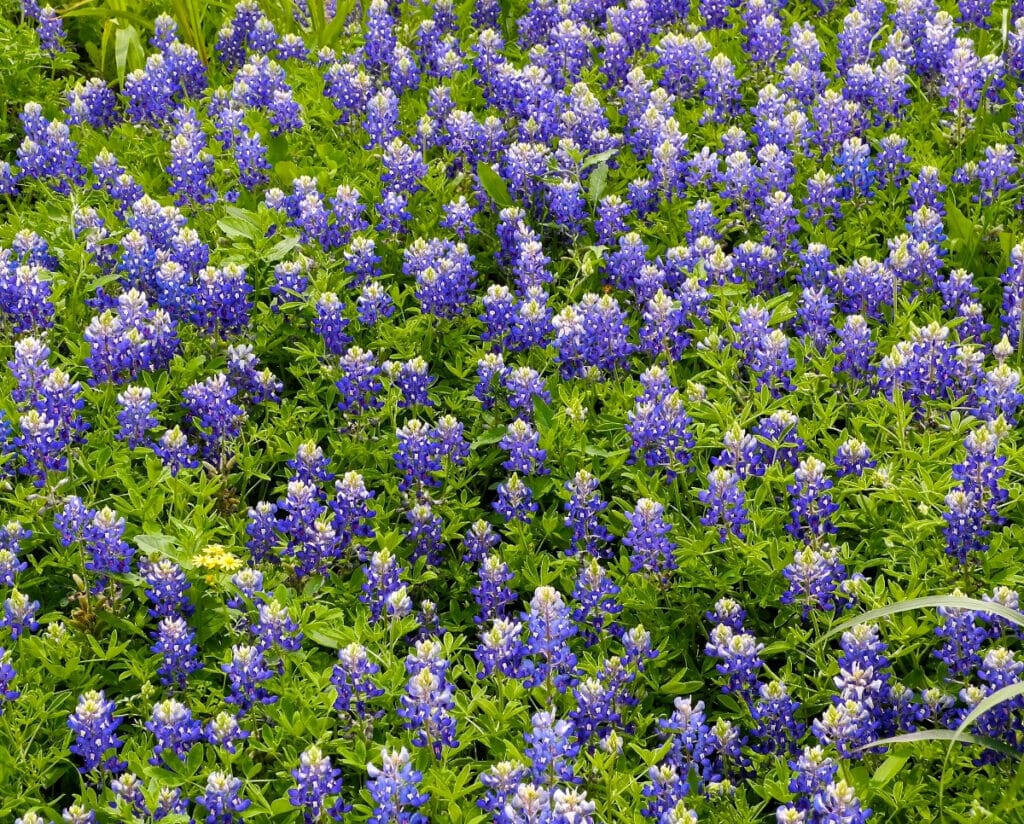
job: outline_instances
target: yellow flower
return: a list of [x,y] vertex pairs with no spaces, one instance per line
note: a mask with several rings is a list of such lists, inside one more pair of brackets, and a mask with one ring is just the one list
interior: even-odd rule
[[[243,564],[239,558],[219,544],[211,544],[197,554],[193,560],[196,567],[219,572],[233,572],[241,568]],[[215,576],[211,574],[206,579],[208,583],[213,583]]]

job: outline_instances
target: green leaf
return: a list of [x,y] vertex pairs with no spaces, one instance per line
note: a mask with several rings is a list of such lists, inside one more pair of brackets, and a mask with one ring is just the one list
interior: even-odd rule
[[871,779],[872,783],[878,788],[885,787],[903,768],[909,759],[909,755],[898,754],[894,754],[887,757],[875,772]]
[[539,432],[545,432],[551,429],[554,423],[554,414],[549,404],[538,396],[533,396],[533,406]]
[[613,148],[590,156],[585,159],[582,164],[583,169],[599,165],[607,165],[607,161],[613,157],[617,153],[617,149]]
[[[1003,742],[983,736],[979,736],[966,732],[961,733],[957,731],[945,729],[935,729],[933,730],[922,730],[876,740],[854,751],[859,751],[908,743],[915,743],[937,741],[950,741],[952,745],[958,742],[967,743],[983,746],[1008,755],[1015,756],[1019,754]],[[1013,686],[1024,687],[1024,685],[1019,684]],[[881,766],[876,775],[882,770]]]
[[480,162],[477,166],[477,175],[483,188],[499,209],[506,208],[514,204],[505,181],[488,163]]
[[273,245],[270,250],[266,253],[265,258],[268,262],[277,262],[283,259],[292,251],[300,245],[300,239],[297,235],[283,238]]
[[218,227],[230,238],[237,239],[235,238],[253,239],[257,233],[256,228],[251,222],[245,219],[237,217],[225,217],[217,222]]
[[[1018,682],[1000,689],[980,701],[964,719],[950,740],[950,751],[957,741],[965,741],[970,733],[966,732],[982,715],[1004,703],[1024,695],[1024,682]],[[1019,753],[1011,750],[1014,755],[1019,758]]]
[[116,30],[115,37],[115,64],[118,81],[123,85],[127,73],[136,67],[144,54],[137,29],[133,25]]
[[603,195],[606,187],[609,169],[607,163],[601,162],[594,170],[591,174],[588,180],[588,199],[592,206],[596,204]]
[[858,625],[903,612],[929,608],[944,608],[986,612],[1002,617],[1018,626],[1024,627],[1024,614],[1000,604],[973,598],[953,596],[929,596],[908,600],[875,609],[844,621],[832,627],[823,637],[828,638]]

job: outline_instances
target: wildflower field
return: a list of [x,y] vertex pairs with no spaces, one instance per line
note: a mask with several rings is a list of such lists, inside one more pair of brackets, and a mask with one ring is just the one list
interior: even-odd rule
[[1020,0],[524,0],[83,0],[54,7],[0,0],[0,821],[35,824],[303,822],[307,824],[830,824],[1024,821],[1023,415],[1024,243],[1024,2]]

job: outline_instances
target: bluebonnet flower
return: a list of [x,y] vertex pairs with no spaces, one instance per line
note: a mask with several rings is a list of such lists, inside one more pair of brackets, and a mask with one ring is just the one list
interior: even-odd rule
[[[976,671],[981,664],[981,649],[989,637],[984,627],[979,624],[980,614],[974,611],[955,608],[941,607],[937,610],[942,621],[935,629],[935,635],[943,640],[942,644],[933,654],[945,664],[950,675],[955,678],[962,678]],[[951,594],[955,597],[962,597],[963,593],[955,589]]]
[[[580,633],[590,647],[597,642],[608,620],[622,611],[622,606],[615,598],[621,590],[612,580],[596,558],[590,557],[582,561],[572,597],[573,601],[578,605],[573,612],[573,617],[580,627]],[[618,629],[612,625],[610,632],[615,635]]]
[[826,465],[816,458],[810,457],[801,461],[794,474],[794,483],[786,487],[792,498],[791,522],[785,528],[793,537],[802,538],[810,543],[837,531],[830,518],[838,509],[829,492],[833,485],[831,480],[825,475]]
[[489,766],[487,770],[479,775],[479,780],[485,789],[485,795],[477,800],[477,806],[486,813],[493,816],[496,824],[508,824],[508,815],[505,808],[511,805],[516,791],[526,775],[526,769],[521,763],[513,761],[500,761]]
[[495,511],[504,518],[507,523],[519,521],[527,524],[538,510],[539,506],[533,499],[532,490],[522,480],[517,473],[513,472],[505,482],[498,484],[498,496],[492,506]]
[[528,627],[527,653],[531,658],[527,665],[529,686],[546,685],[549,690],[553,688],[562,692],[575,681],[576,658],[569,648],[567,641],[578,633],[572,621],[569,608],[565,604],[560,593],[552,587],[543,586],[536,589],[530,603],[529,610],[522,616]]
[[941,84],[938,92],[946,98],[948,112],[971,115],[976,111],[981,101],[986,79],[984,67],[974,48],[974,42],[968,38],[957,38],[941,67]]
[[282,305],[299,299],[306,293],[309,283],[308,273],[309,267],[308,260],[304,258],[294,261],[284,261],[276,265],[274,269],[274,281],[268,289],[274,299],[271,305],[272,310],[276,313],[281,311]]
[[46,5],[39,10],[37,31],[40,41],[40,49],[52,57],[67,50],[63,42],[65,35],[63,22],[53,7]]
[[501,538],[494,530],[488,522],[480,519],[473,523],[464,535],[463,544],[466,551],[463,556],[463,562],[468,563],[482,563],[492,549],[498,546],[501,542]]
[[804,451],[805,443],[798,433],[799,418],[786,409],[779,409],[770,415],[762,418],[754,428],[754,433],[758,438],[758,446],[759,460],[766,466],[773,464],[788,464],[795,469],[800,460],[800,453]]
[[1011,346],[1015,347],[1019,346],[1021,326],[1024,322],[1024,244],[1016,244],[1010,251],[1010,265],[1000,278],[1003,286],[1003,293],[1000,318],[1003,331],[1007,336]]
[[644,787],[643,794],[651,800],[643,813],[648,817],[659,817],[688,795],[691,789],[701,787],[705,782],[717,778],[711,756],[710,739],[704,702],[700,701],[694,703],[691,698],[676,697],[674,704],[674,710],[670,717],[661,719],[657,722],[660,734],[668,738],[670,749],[662,764],[652,767],[648,774],[652,780],[650,784]]
[[541,286],[529,287],[526,294],[515,307],[510,335],[507,345],[511,351],[526,351],[536,347],[546,347],[552,326],[551,311],[548,307],[549,296]]
[[740,483],[739,473],[724,466],[718,466],[708,474],[708,489],[698,492],[698,499],[709,508],[701,519],[701,523],[706,526],[717,525],[720,542],[725,543],[730,532],[742,541],[746,537],[743,528],[749,521],[745,495]]
[[262,501],[249,509],[245,533],[249,536],[246,544],[255,562],[274,559],[271,554],[277,542],[279,525],[277,517],[278,511],[278,505],[272,502]]
[[496,672],[506,677],[517,678],[524,676],[523,656],[527,650],[521,639],[523,626],[520,622],[496,617],[489,629],[481,631],[479,644],[474,651],[474,657],[481,666],[477,674],[477,679],[484,679]]
[[[375,227],[378,232],[396,235],[402,235],[408,233],[408,225],[412,220],[413,214],[408,210],[409,199],[406,194],[392,190],[386,190],[377,208],[379,221]],[[428,273],[424,273],[424,280],[429,280],[433,270],[428,270]]]
[[147,444],[147,432],[158,426],[159,422],[152,413],[156,410],[157,405],[152,399],[152,393],[149,388],[137,386],[128,386],[124,392],[118,394],[117,399],[121,409],[117,416],[120,429],[116,438],[126,441],[130,448],[134,448]]
[[62,546],[68,547],[82,540],[85,528],[95,515],[95,511],[85,506],[81,498],[74,496],[68,496],[60,510],[54,517],[54,525],[57,530]]
[[744,623],[747,613],[740,603],[731,598],[724,597],[715,602],[713,611],[705,613],[705,617],[710,621],[716,624],[722,624],[736,631],[743,631]]
[[850,438],[839,446],[835,459],[837,469],[836,477],[843,477],[849,475],[861,475],[867,470],[877,466],[877,461],[872,458],[870,449],[861,441],[855,438]]
[[476,624],[488,623],[492,620],[505,617],[507,607],[517,599],[516,593],[506,585],[514,579],[514,575],[498,554],[492,553],[483,559],[478,569],[479,584],[470,591],[480,609],[479,614],[473,617]]
[[445,545],[442,538],[443,521],[440,515],[435,512],[433,506],[426,500],[411,506],[405,514],[405,518],[410,524],[410,529],[406,536],[414,545],[412,556],[413,561],[424,557],[428,565],[434,566],[440,564]]
[[839,341],[834,347],[834,352],[841,357],[835,368],[837,373],[844,373],[857,380],[865,380],[871,375],[870,362],[876,351],[876,345],[863,315],[850,315],[845,317],[843,324],[837,331]]
[[835,308],[835,304],[825,287],[805,287],[802,291],[798,310],[799,324],[799,330],[807,344],[811,345],[820,352],[826,352],[833,331],[832,320],[832,314]]
[[390,294],[384,289],[383,285],[376,281],[370,281],[363,284],[360,294],[356,301],[359,321],[366,326],[371,326],[379,320],[389,318],[394,312],[394,304]]
[[263,683],[274,674],[266,666],[263,652],[258,646],[244,645],[234,645],[231,649],[231,662],[221,665],[221,670],[227,674],[231,692],[226,700],[230,703],[238,706],[240,713],[244,713],[258,703],[269,704],[278,701],[278,696],[269,693]]
[[889,684],[888,659],[885,655],[887,647],[879,638],[877,625],[860,624],[842,635],[841,645],[843,652],[838,661],[840,672],[835,681],[838,693],[833,699],[833,704],[812,726],[814,733],[822,743],[834,743],[841,755],[848,755],[851,750],[896,731],[896,719],[892,711],[892,690]]
[[338,650],[338,662],[332,671],[331,684],[337,689],[337,695],[333,706],[336,711],[357,718],[373,717],[369,705],[374,699],[384,694],[384,690],[376,686],[372,678],[380,672],[379,666],[370,660],[366,648],[360,644],[354,642]]
[[381,550],[372,554],[363,568],[366,580],[362,587],[361,602],[369,606],[372,620],[375,624],[385,616],[394,619],[403,617],[411,611],[412,603],[401,580],[402,568],[389,550]]
[[81,186],[84,181],[84,168],[79,161],[79,146],[70,138],[70,130],[67,124],[58,120],[50,121],[43,117],[39,103],[29,102],[20,117],[26,134],[16,152],[19,169],[19,180],[35,179],[45,183],[58,194],[69,194],[73,186]]
[[721,691],[728,693],[736,693],[745,698],[749,704],[753,697],[758,671],[764,666],[760,656],[765,644],[758,642],[754,636],[740,629],[735,629],[726,624],[718,624],[712,630],[705,648],[706,654],[719,659],[720,663],[716,664],[716,670],[728,679]]
[[535,783],[542,786],[554,787],[557,782],[575,783],[577,780],[574,773],[573,762],[579,751],[579,745],[573,742],[573,726],[570,721],[558,719],[553,711],[541,711],[533,714],[531,731],[523,734],[527,745],[523,753],[531,761],[531,774]]
[[[302,808],[305,824],[315,824],[323,819],[325,813],[332,821],[341,821],[344,813],[349,809],[340,795],[342,787],[341,770],[333,766],[329,758],[323,754],[319,747],[313,746],[304,751],[300,756],[298,767],[291,771],[297,785],[288,791],[289,800],[292,806]],[[334,804],[328,807],[329,796],[337,796]]]
[[227,772],[214,771],[208,776],[204,793],[196,798],[196,804],[206,809],[208,813],[204,819],[207,824],[236,824],[240,819],[237,814],[242,813],[251,806],[251,800],[241,798],[242,781]]
[[[370,509],[368,502],[377,494],[366,487],[364,479],[358,472],[349,471],[339,480],[335,481],[335,497],[329,501],[330,508],[334,515],[333,524],[335,531],[340,538],[342,551],[354,538],[368,539],[374,537],[375,532],[371,522],[377,511]],[[362,547],[358,549],[360,560],[364,560]]]
[[1004,519],[999,510],[1000,505],[1008,499],[1008,492],[998,484],[1005,473],[1006,457],[997,455],[1000,440],[998,420],[986,427],[970,432],[965,440],[966,457],[963,463],[954,464],[952,477],[961,484],[946,496],[946,511],[942,514],[947,523],[944,532],[947,541],[946,552],[965,564],[970,552],[985,550],[991,527],[1001,525]]
[[363,121],[363,126],[369,137],[366,148],[383,147],[399,136],[398,127],[399,108],[397,95],[389,88],[384,88],[368,99],[365,105],[365,117]]
[[61,817],[64,824],[95,824],[96,816],[94,811],[79,803],[74,803],[63,809]]
[[20,432],[13,440],[13,444],[22,461],[18,468],[19,473],[32,478],[35,486],[42,487],[47,483],[50,473],[67,471],[67,458],[65,452],[67,445],[66,436],[58,430],[57,423],[44,412],[31,409],[17,419]]
[[620,235],[625,234],[629,229],[626,218],[629,214],[629,206],[617,195],[606,195],[599,202],[597,208],[597,215],[594,222],[594,230],[597,235],[598,241],[604,245],[612,245]]
[[385,364],[401,394],[398,404],[400,408],[410,408],[417,405],[428,407],[434,406],[428,395],[428,390],[435,380],[429,373],[429,364],[419,355],[410,360],[401,363],[389,362]]
[[153,733],[156,740],[150,764],[159,765],[164,759],[164,752],[171,752],[179,759],[184,760],[193,745],[203,739],[202,724],[193,718],[191,711],[183,704],[173,699],[167,699],[156,704],[153,709],[151,720],[145,723],[146,729]]
[[82,82],[66,93],[67,104],[65,112],[68,125],[79,125],[87,123],[94,128],[103,130],[111,128],[117,119],[116,109],[116,95],[101,78],[92,78]]
[[453,230],[461,240],[465,241],[467,235],[475,235],[480,232],[476,225],[477,207],[469,202],[463,195],[456,200],[451,201],[443,206],[444,216],[440,223],[442,227]]
[[634,511],[625,515],[631,527],[621,542],[631,550],[631,571],[649,573],[664,580],[668,572],[676,568],[674,553],[676,544],[667,537],[672,527],[664,518],[664,505],[647,498],[642,498],[637,501]]
[[173,116],[175,133],[170,142],[170,161],[167,172],[171,177],[169,192],[177,195],[176,205],[183,206],[189,203],[206,204],[216,201],[217,193],[210,180],[214,166],[213,156],[206,150],[206,139],[194,111],[190,109],[178,109]]
[[20,333],[52,327],[54,310],[51,301],[51,282],[53,275],[49,270],[36,263],[29,263],[18,265],[4,261],[3,251],[0,251],[0,317],[13,324],[14,331]]
[[585,552],[597,558],[605,558],[609,554],[606,545],[612,540],[612,534],[600,523],[598,515],[607,508],[607,502],[600,496],[598,479],[587,470],[579,470],[574,477],[565,483],[565,489],[570,492],[570,498],[564,505],[566,516],[563,524],[572,531],[570,546],[565,553],[570,556]]
[[339,360],[339,368],[341,375],[335,384],[342,395],[338,405],[342,412],[354,411],[359,412],[382,408],[384,401],[379,396],[383,388],[379,378],[381,370],[373,353],[354,345],[346,351]]
[[381,273],[379,265],[381,258],[376,252],[376,244],[372,238],[361,236],[355,236],[343,252],[345,263],[345,272],[353,276],[353,286],[361,286],[369,279],[379,277]]
[[336,122],[341,125],[346,124],[363,111],[373,92],[373,79],[364,69],[353,62],[332,62],[324,70],[324,95],[330,99],[339,114]]
[[474,397],[481,401],[484,410],[492,409],[496,400],[496,390],[499,384],[504,382],[504,377],[509,370],[505,365],[503,355],[499,352],[489,352],[477,361],[477,383],[474,389]]
[[1001,415],[1011,425],[1016,421],[1015,415],[1024,401],[1024,393],[1020,392],[1021,376],[1019,372],[1011,368],[1005,363],[1001,363],[991,370],[986,372],[977,392],[980,401],[979,414],[983,419],[991,421]]
[[21,541],[32,533],[24,530],[16,521],[12,521],[0,528],[0,586],[14,586],[16,576],[27,568],[27,562],[20,560]]
[[853,600],[849,593],[850,585],[845,565],[839,560],[838,549],[822,542],[819,546],[806,546],[796,551],[792,562],[785,567],[782,574],[790,584],[779,600],[785,604],[801,604],[804,619],[808,617],[812,609],[839,611],[851,605]]
[[241,332],[248,324],[250,319],[252,286],[247,282],[245,269],[237,264],[229,263],[222,267],[207,267],[199,271],[195,303],[192,319],[207,335],[216,334],[223,338]]
[[250,736],[250,731],[240,729],[236,716],[228,712],[222,711],[215,716],[207,725],[205,729],[207,742],[214,746],[223,747],[229,754],[237,754],[237,744]]
[[95,513],[90,522],[84,527],[83,536],[88,557],[85,564],[86,570],[100,574],[96,584],[97,592],[105,583],[109,574],[131,572],[131,563],[134,556],[134,550],[123,538],[125,527],[125,519],[108,507],[104,507]]
[[521,472],[528,475],[533,474],[543,475],[549,472],[544,466],[544,462],[547,456],[547,452],[539,447],[539,434],[530,423],[520,418],[507,426],[506,433],[499,442],[499,446],[509,454],[509,458],[501,464],[509,472]]
[[313,323],[314,331],[323,339],[326,352],[330,354],[339,356],[345,353],[352,341],[351,337],[346,331],[350,320],[344,316],[345,306],[334,292],[324,292],[316,301],[316,317]]
[[525,417],[533,418],[535,399],[539,399],[542,403],[551,404],[551,396],[545,387],[545,383],[539,372],[527,366],[508,369],[503,375],[503,386],[508,393],[508,404],[513,411]]
[[258,619],[251,629],[257,647],[265,653],[276,647],[280,652],[294,652],[300,649],[303,636],[297,623],[291,618],[286,607],[276,600],[267,600],[257,604]]
[[429,795],[419,791],[418,785],[423,775],[412,767],[410,755],[404,747],[400,750],[383,749],[381,753],[381,766],[371,763],[366,766],[369,777],[367,789],[375,805],[368,824],[390,824],[398,819],[409,824],[429,824],[429,819],[417,810],[429,799]]
[[676,477],[675,467],[687,464],[695,441],[688,428],[692,422],[683,405],[682,396],[672,385],[665,370],[658,366],[652,366],[641,375],[640,380],[644,390],[636,399],[634,410],[627,414],[627,429],[632,439],[629,462],[633,464],[642,453],[646,465],[651,468],[664,467],[669,481]]
[[75,710],[69,717],[67,723],[75,738],[69,750],[83,761],[79,769],[84,775],[98,769],[117,772],[126,768],[125,762],[120,761],[117,754],[124,742],[115,734],[123,719],[114,716],[114,702],[106,699],[103,691],[88,691],[79,697]]
[[515,296],[508,287],[498,284],[489,285],[486,293],[482,299],[483,312],[479,317],[487,327],[481,336],[482,340],[500,344],[508,338],[514,326],[516,309]]
[[192,614],[194,608],[188,595],[191,585],[180,566],[169,558],[146,557],[141,560],[140,572],[147,585],[145,595],[150,604],[148,611],[151,617],[158,619],[176,616],[186,617]]
[[787,686],[783,681],[775,680],[759,687],[757,700],[751,705],[751,717],[757,725],[753,735],[758,739],[753,748],[760,753],[795,754],[796,743],[803,738],[806,727],[794,717],[801,705],[789,695]]
[[821,821],[842,821],[851,824],[865,824],[871,815],[871,809],[862,807],[860,801],[856,796],[854,788],[845,781],[841,780],[829,784],[821,791],[815,794],[812,799],[812,808]]
[[158,671],[162,683],[184,690],[189,675],[203,667],[198,658],[198,649],[195,643],[195,634],[181,616],[171,616],[160,619],[157,631],[153,635],[155,642],[151,649],[153,653],[163,656]]
[[416,652],[406,659],[406,670],[410,677],[398,711],[399,716],[406,719],[405,728],[416,731],[413,740],[414,745],[419,747],[430,746],[436,758],[440,759],[444,747],[458,747],[455,719],[450,714],[454,706],[452,687],[445,678],[449,662],[440,657],[440,645],[436,640],[418,642]]
[[423,188],[420,182],[427,172],[427,166],[421,154],[398,137],[388,143],[384,148],[383,159],[384,170],[381,175],[381,181],[385,184],[410,195]]
[[429,426],[419,419],[412,419],[396,431],[397,448],[393,455],[396,467],[404,474],[398,488],[404,492],[416,488],[441,486],[441,480],[434,475],[442,469],[438,447],[433,432]]
[[174,478],[181,470],[198,468],[200,462],[195,458],[197,451],[197,447],[189,442],[187,437],[178,425],[162,433],[160,440],[151,444],[154,452],[168,469]]
[[194,383],[184,390],[182,405],[189,415],[192,426],[198,430],[203,443],[204,454],[211,458],[227,451],[229,443],[241,434],[241,426],[247,416],[245,410],[234,401],[238,391],[229,381],[225,373],[218,373],[201,382]]
[[33,633],[40,627],[36,618],[40,605],[38,601],[31,600],[28,595],[14,587],[3,604],[3,616],[0,620],[0,628],[8,629],[12,640],[16,640],[26,633]]
[[563,378],[581,377],[588,374],[599,374],[612,371],[625,366],[634,348],[628,341],[629,327],[626,318],[626,313],[611,295],[586,294],[579,303],[564,308],[552,321],[555,334],[554,345],[557,352],[556,359],[560,365]]
[[643,325],[640,331],[641,349],[651,355],[656,356],[663,354],[672,359],[678,359],[689,344],[690,338],[686,331],[691,325],[682,303],[659,288],[655,295],[648,300],[643,315]]
[[124,772],[110,782],[110,787],[116,800],[115,807],[120,801],[134,816],[143,816],[149,812],[143,790],[143,783],[134,773]]
[[309,440],[299,444],[295,452],[295,457],[287,461],[287,465],[295,474],[292,478],[315,484],[329,482],[334,479],[334,475],[330,471],[330,460],[324,453],[322,448],[317,445],[315,441]]

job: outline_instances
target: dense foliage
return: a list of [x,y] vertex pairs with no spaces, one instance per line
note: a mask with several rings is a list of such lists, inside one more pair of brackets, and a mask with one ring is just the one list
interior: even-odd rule
[[1021,354],[1024,317],[1024,3],[987,0],[517,0],[289,4],[75,3],[58,10],[25,0],[0,18],[0,818],[26,824],[126,821],[487,822],[529,824],[1020,820],[1024,713],[1021,587]]

